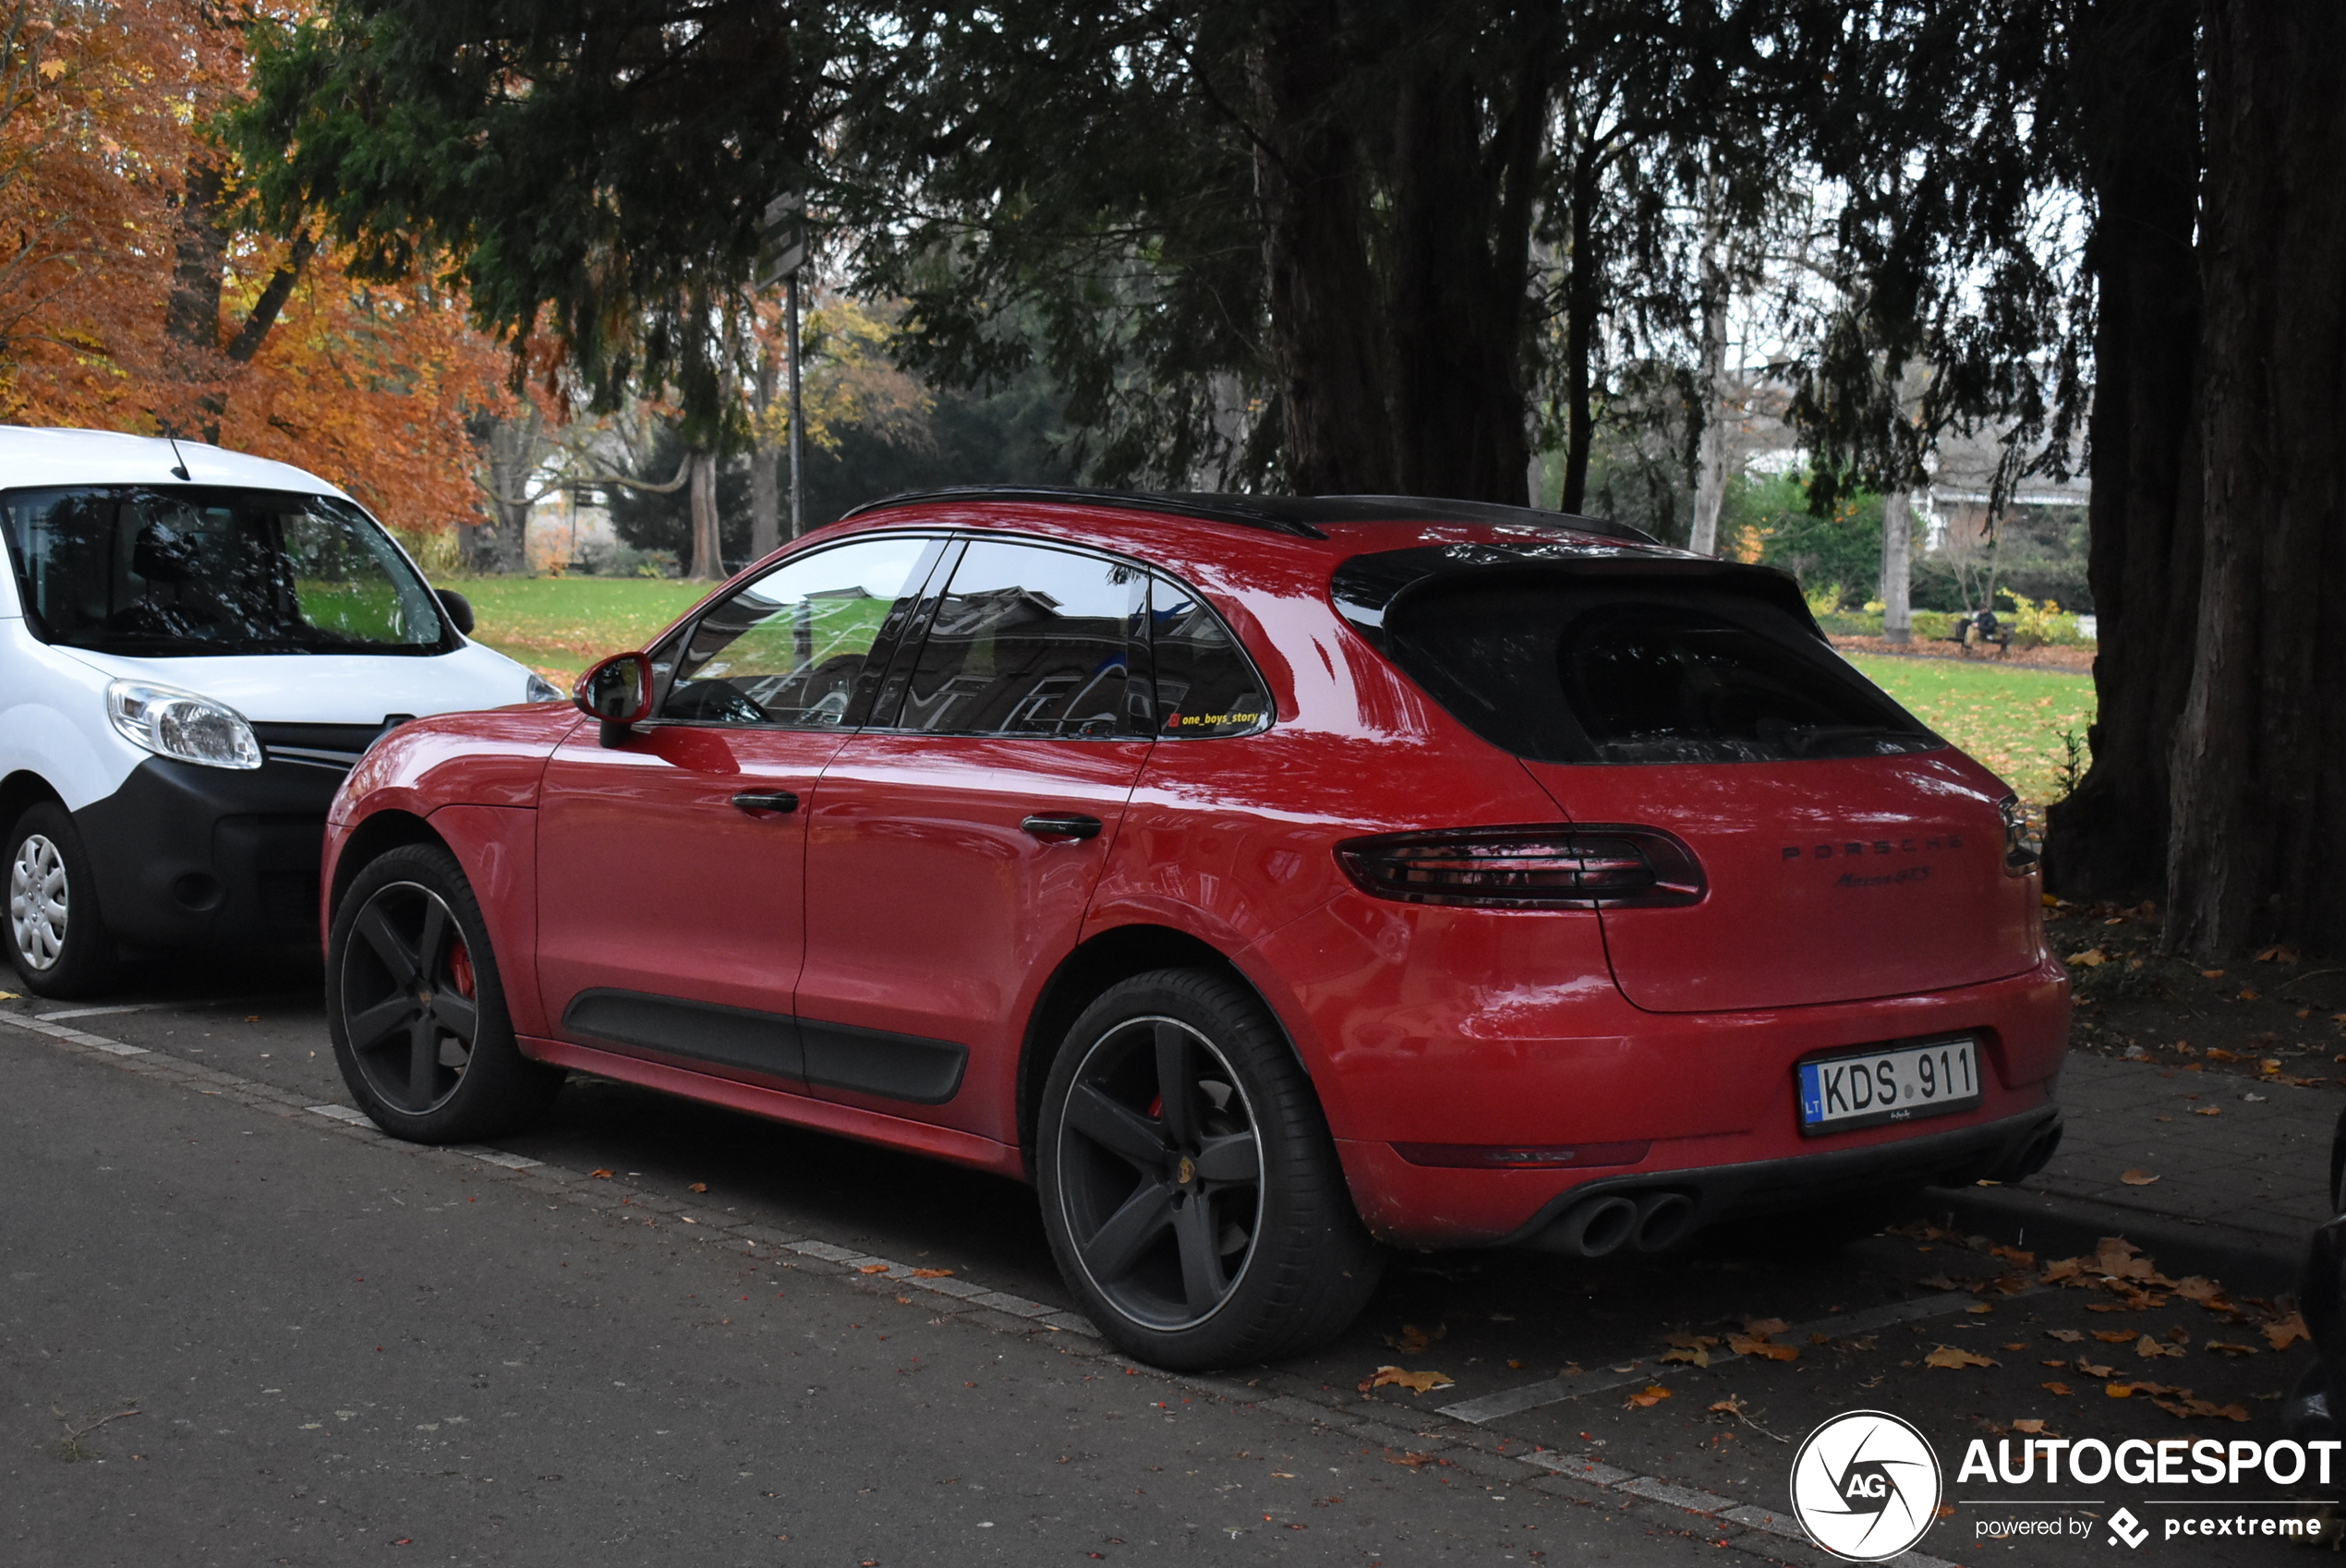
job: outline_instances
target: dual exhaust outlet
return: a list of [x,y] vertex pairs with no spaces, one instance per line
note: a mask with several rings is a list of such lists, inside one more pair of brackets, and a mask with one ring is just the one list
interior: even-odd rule
[[1698,1212],[1693,1198],[1682,1192],[1663,1190],[1637,1193],[1614,1193],[1590,1197],[1572,1206],[1534,1238],[1531,1244],[1540,1249],[1587,1258],[1602,1258],[1627,1248],[1641,1253],[1663,1252],[1686,1236]]

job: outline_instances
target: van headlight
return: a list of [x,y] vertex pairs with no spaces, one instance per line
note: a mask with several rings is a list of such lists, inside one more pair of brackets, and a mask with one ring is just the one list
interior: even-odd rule
[[560,689],[538,674],[531,672],[527,678],[524,701],[530,704],[564,702],[569,699]]
[[231,707],[196,694],[147,681],[117,680],[108,685],[105,695],[108,717],[116,730],[134,744],[161,756],[204,766],[235,769],[258,769],[263,765],[262,752],[249,723]]

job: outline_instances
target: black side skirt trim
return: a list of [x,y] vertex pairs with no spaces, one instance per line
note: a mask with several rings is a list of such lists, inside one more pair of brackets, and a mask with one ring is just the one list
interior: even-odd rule
[[562,1028],[576,1036],[911,1104],[936,1104],[950,1101],[961,1086],[969,1048],[952,1043],[661,995],[608,989],[579,992],[564,1009]]

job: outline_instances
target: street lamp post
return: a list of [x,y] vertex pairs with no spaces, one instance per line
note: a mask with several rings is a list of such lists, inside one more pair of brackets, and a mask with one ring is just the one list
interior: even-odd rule
[[810,250],[804,222],[805,199],[802,191],[779,194],[765,207],[760,225],[761,251],[757,287],[768,288],[778,282],[786,282],[786,337],[789,393],[790,538],[799,537],[804,527],[804,414],[801,358],[801,301],[800,274]]

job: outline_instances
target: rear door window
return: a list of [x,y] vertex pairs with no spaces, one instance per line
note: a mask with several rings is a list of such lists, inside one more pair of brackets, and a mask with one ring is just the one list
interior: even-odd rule
[[923,732],[1099,739],[1147,733],[1131,675],[1148,575],[1139,567],[1086,553],[984,538],[968,544],[936,609],[903,694],[895,727]]
[[1382,642],[1389,657],[1443,706],[1483,738],[1524,757],[1541,761],[1630,764],[1767,761],[1903,754],[1945,744],[1838,657],[1815,633],[1764,598],[1721,585],[1621,577],[1590,580],[1533,572],[1427,579],[1397,596],[1384,614]]

